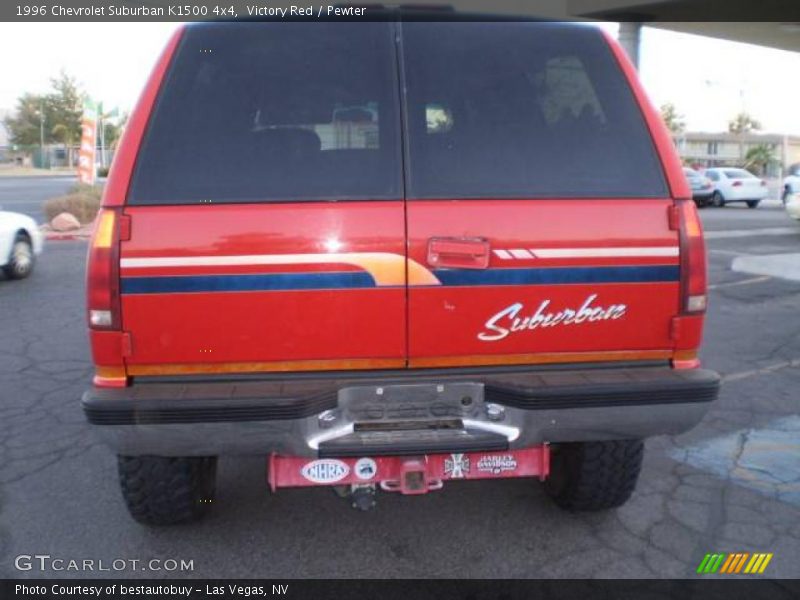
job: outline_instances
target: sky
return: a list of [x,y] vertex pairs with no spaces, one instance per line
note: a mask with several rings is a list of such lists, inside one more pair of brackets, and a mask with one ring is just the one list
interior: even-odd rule
[[[787,73],[793,74],[789,81],[796,81],[800,70],[800,54],[644,27],[640,55],[640,77],[656,106],[672,101],[683,116],[689,131],[726,131],[728,121],[743,107],[763,124],[764,131],[800,135],[800,112],[797,99],[782,83]],[[84,89],[108,108],[116,106],[128,112],[135,102],[155,60],[178,23],[0,23],[0,110],[13,109],[19,96],[25,92],[42,93],[48,91],[50,78],[56,76],[61,69],[75,76]],[[616,34],[616,24],[604,24],[604,28]]]

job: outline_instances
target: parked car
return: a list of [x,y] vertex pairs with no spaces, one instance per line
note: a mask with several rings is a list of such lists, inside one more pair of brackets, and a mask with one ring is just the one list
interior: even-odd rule
[[785,208],[790,217],[795,219],[800,220],[800,192],[796,192],[789,194],[785,201]]
[[788,174],[783,183],[782,194],[782,199],[785,205],[791,194],[800,193],[800,163],[794,164],[789,167]]
[[711,180],[692,168],[684,167],[683,171],[686,176],[692,191],[693,198],[698,207],[702,207],[707,206],[714,191],[714,186]]
[[768,196],[768,188],[766,182],[748,171],[740,168],[709,168],[702,173],[713,182],[714,188],[711,198],[711,204],[716,207],[722,207],[729,203],[736,202],[745,202],[749,208],[756,208],[761,201]]
[[18,213],[0,210],[0,267],[9,279],[21,279],[30,275],[34,268],[36,256],[41,253],[43,246],[43,237],[35,221],[26,215]]
[[[604,510],[624,504],[637,484],[646,436],[682,433],[699,422],[718,393],[719,376],[700,367],[698,354],[706,306],[705,248],[701,222],[668,132],[619,44],[598,29],[575,24],[462,20],[442,22],[414,18],[402,22],[205,23],[182,26],[164,51],[128,123],[104,196],[87,259],[87,313],[96,376],[81,400],[88,422],[117,455],[122,492],[131,515],[142,523],[160,525],[198,519],[213,505],[217,456],[249,454],[268,457],[269,486],[345,486],[356,506],[372,506],[378,489],[414,495],[463,479],[538,477],[558,505],[573,510]],[[348,123],[347,106],[368,106],[377,118]]]

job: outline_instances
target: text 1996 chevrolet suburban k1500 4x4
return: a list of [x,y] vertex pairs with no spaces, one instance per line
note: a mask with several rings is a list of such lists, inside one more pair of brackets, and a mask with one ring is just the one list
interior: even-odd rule
[[668,134],[617,43],[592,26],[514,21],[391,19],[366,22],[266,22],[193,24],[178,31],[161,56],[128,125],[114,161],[89,253],[88,318],[96,375],[82,402],[88,420],[117,453],[123,494],[135,519],[163,525],[198,518],[209,508],[218,455],[268,455],[270,486],[349,485],[359,504],[370,504],[376,488],[414,494],[436,489],[449,479],[539,477],[559,506],[593,511],[621,505],[635,488],[645,436],[680,433],[697,424],[718,392],[719,376],[700,367],[697,357],[706,305],[705,251],[700,221]]

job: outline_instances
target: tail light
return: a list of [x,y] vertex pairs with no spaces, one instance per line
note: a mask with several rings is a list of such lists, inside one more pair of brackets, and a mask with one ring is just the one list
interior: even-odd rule
[[680,265],[681,310],[683,314],[701,313],[705,312],[707,304],[707,273],[705,243],[701,223],[694,203],[686,200],[677,200],[677,204],[680,251],[681,260]]
[[119,256],[120,229],[122,220],[121,209],[103,208],[98,214],[88,253],[87,266],[87,306],[89,327],[98,330],[119,330],[121,326],[120,319]]
[[732,182],[732,187],[738,187],[742,186],[742,182],[739,180]]

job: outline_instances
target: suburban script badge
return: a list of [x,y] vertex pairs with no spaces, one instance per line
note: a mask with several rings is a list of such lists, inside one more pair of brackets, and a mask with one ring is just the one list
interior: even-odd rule
[[510,334],[561,325],[565,326],[602,321],[619,319],[626,314],[627,308],[626,304],[613,304],[606,306],[594,305],[598,294],[590,294],[579,308],[563,308],[559,310],[548,310],[552,301],[548,299],[543,300],[532,314],[524,317],[525,305],[520,302],[514,303],[495,314],[486,321],[484,330],[476,336],[482,341],[496,341],[504,339]]

